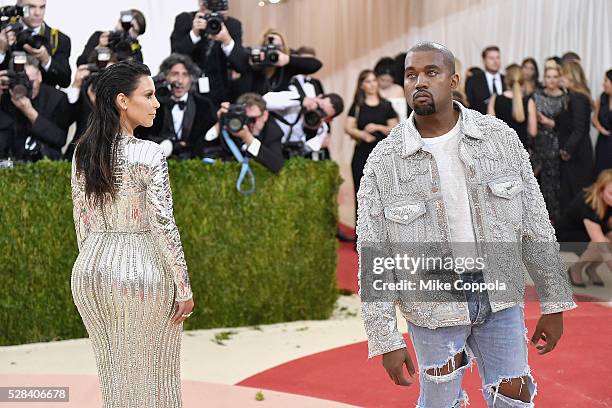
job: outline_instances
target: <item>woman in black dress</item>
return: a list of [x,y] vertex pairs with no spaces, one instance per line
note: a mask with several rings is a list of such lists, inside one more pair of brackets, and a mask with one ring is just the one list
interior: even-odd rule
[[568,204],[587,186],[593,182],[593,170],[594,166],[592,141],[589,134],[590,130],[591,109],[592,103],[590,96],[591,92],[586,84],[584,73],[580,64],[574,61],[566,61],[562,67],[562,82],[567,89],[569,97],[568,110],[556,121],[556,128],[560,129],[559,138],[559,147],[561,161],[560,168],[561,183],[560,200],[562,207]]
[[377,79],[373,70],[365,70],[360,73],[353,103],[349,111],[345,126],[345,130],[356,143],[351,165],[354,183],[355,199],[358,190],[367,158],[377,143],[388,135],[393,127],[398,123],[397,115],[390,102],[382,98],[379,93]]
[[518,65],[514,64],[506,67],[505,84],[507,90],[500,95],[493,94],[489,100],[488,109],[488,114],[495,116],[505,122],[510,127],[515,130],[525,149],[529,150],[531,146],[530,139],[537,134],[537,127],[536,106],[534,101],[528,97],[524,96],[522,92],[523,78],[521,69]]
[[595,176],[605,169],[612,168],[612,141],[610,137],[612,129],[612,68],[606,72],[603,85],[604,91],[601,95],[599,100],[595,102],[595,109],[592,122],[599,133],[595,149]]
[[592,283],[599,286],[603,286],[603,282],[594,269],[599,265],[605,262],[610,270],[612,270],[612,254],[610,244],[612,240],[612,169],[607,169],[600,173],[595,183],[584,189],[584,193],[577,196],[568,208],[557,228],[557,237],[562,247],[571,242],[576,249],[576,243],[585,242],[589,243],[586,249],[580,256],[579,261],[572,265],[569,271],[571,283],[577,286],[585,287],[582,278],[582,271],[584,270]]

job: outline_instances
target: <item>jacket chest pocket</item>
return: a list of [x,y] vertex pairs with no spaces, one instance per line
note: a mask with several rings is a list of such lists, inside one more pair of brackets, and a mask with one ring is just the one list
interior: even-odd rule
[[523,184],[522,180],[518,175],[495,180],[488,182],[488,186],[490,207],[496,222],[504,224],[509,223],[516,227],[522,221],[522,198]]
[[427,212],[425,202],[415,201],[409,202],[404,201],[396,203],[384,207],[384,214],[388,224],[389,237],[392,242],[419,242],[425,239],[426,214]]

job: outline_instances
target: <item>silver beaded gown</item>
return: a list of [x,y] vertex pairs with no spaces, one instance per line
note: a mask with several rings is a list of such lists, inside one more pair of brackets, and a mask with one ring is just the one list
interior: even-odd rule
[[120,135],[114,145],[116,152],[115,171],[117,194],[115,200],[96,208],[85,196],[84,175],[76,174],[74,158],[71,178],[74,219],[79,252],[72,271],[71,286],[74,300],[91,340],[95,356],[104,406],[108,408],[173,408],[182,407],[180,385],[180,344],[182,327],[171,322],[175,301],[184,301],[192,297],[185,260],[178,230],[173,215],[173,204],[166,160],[157,143]]

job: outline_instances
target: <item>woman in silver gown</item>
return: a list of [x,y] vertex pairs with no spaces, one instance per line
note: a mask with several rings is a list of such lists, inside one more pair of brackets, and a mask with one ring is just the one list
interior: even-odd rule
[[174,408],[182,406],[180,388],[180,346],[182,323],[191,313],[193,303],[186,265],[178,230],[174,221],[172,197],[165,157],[157,144],[134,138],[133,131],[136,126],[151,126],[159,103],[154,95],[155,89],[148,67],[136,62],[122,62],[108,67],[100,74],[96,87],[96,101],[88,129],[77,145],[73,159],[71,180],[74,218],[79,252],[72,271],[71,287],[74,300],[90,337],[95,355],[104,405],[108,408]]

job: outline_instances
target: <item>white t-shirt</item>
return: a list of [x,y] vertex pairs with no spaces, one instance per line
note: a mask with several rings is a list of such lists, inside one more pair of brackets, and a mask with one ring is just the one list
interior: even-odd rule
[[[421,138],[423,145],[423,150],[430,152],[434,158],[440,175],[440,191],[443,197],[449,224],[454,257],[463,256],[476,257],[475,246],[464,244],[475,242],[475,238],[465,175],[464,166],[458,154],[458,144],[461,134],[461,116],[455,126],[447,133],[440,136],[428,138]],[[453,245],[458,243],[462,245]]]

